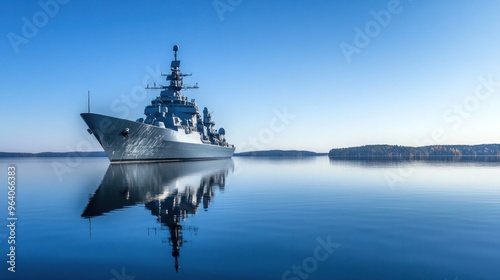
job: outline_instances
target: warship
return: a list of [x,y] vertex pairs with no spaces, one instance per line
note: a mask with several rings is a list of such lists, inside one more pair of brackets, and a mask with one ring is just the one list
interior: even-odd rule
[[82,113],[81,116],[89,128],[88,132],[94,135],[111,162],[154,161],[194,160],[222,158],[231,158],[236,148],[225,140],[225,128],[216,129],[211,112],[205,107],[201,114],[194,99],[190,100],[180,92],[184,90],[198,88],[198,85],[192,86],[183,86],[183,77],[192,75],[180,73],[180,62],[177,58],[178,46],[173,45],[174,59],[170,64],[171,74],[160,74],[166,76],[167,86],[153,84],[152,88],[148,85],[145,89],[156,90],[161,90],[160,94],[147,105],[144,110],[145,118],[140,118],[134,121],[94,113],[90,113],[90,100],[88,113]]

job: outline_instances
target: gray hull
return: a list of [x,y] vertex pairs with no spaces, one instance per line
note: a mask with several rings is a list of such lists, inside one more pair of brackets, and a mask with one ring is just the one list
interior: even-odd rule
[[[175,130],[167,128],[163,128],[143,123],[92,113],[83,113],[81,116],[103,148],[111,162],[144,161],[185,160],[195,160],[219,158],[229,158],[233,155],[235,148],[214,145],[201,142],[199,133],[195,132],[187,133],[183,130]],[[127,137],[122,133],[128,128]]]

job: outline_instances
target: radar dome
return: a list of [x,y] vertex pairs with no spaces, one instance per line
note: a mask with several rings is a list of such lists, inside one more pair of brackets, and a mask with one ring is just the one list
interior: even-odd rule
[[220,128],[219,130],[219,134],[221,135],[225,135],[225,129],[224,128]]
[[173,51],[176,52],[179,50],[178,46],[176,45],[173,46]]

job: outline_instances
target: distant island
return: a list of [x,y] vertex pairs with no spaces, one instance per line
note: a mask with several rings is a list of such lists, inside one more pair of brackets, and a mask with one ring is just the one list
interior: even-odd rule
[[480,145],[436,145],[417,147],[413,147],[393,145],[369,145],[357,147],[331,149],[327,155],[332,159],[361,159],[365,160],[376,159],[395,159],[414,160],[439,158],[470,159],[477,159],[487,157],[496,157],[500,158],[500,144],[484,144]]
[[245,157],[306,157],[323,156],[328,154],[326,153],[318,153],[309,151],[295,150],[267,150],[265,151],[253,151],[247,152],[235,153],[234,156]]
[[[38,157],[42,158],[51,157],[68,157],[66,156],[75,157],[106,157],[105,151],[83,152],[78,152],[50,152],[32,153],[10,152],[0,152],[0,158],[19,157]],[[247,157],[303,157],[324,156],[328,153],[318,153],[309,151],[293,150],[268,150],[266,151],[253,151],[249,152],[235,153],[234,156]]]
[[[329,153],[319,153],[310,151],[298,150],[276,150],[254,151],[235,153],[234,157],[264,157],[287,158],[293,158],[323,156],[328,155],[330,159],[363,160],[416,160],[439,159],[450,159],[482,160],[487,158],[500,160],[500,144],[483,144],[481,145],[436,145],[416,147],[393,145],[368,145],[356,147],[342,148],[335,148],[330,150]],[[53,157],[106,157],[105,151],[81,152],[76,151],[74,152],[51,152],[31,153],[9,152],[0,152],[0,158],[25,157],[38,157],[42,158]]]
[[74,157],[106,157],[106,155],[104,151],[96,151],[92,152],[50,152],[32,153],[10,152],[0,152],[0,158],[21,157],[44,157],[42,158],[49,157],[68,157],[66,156]]

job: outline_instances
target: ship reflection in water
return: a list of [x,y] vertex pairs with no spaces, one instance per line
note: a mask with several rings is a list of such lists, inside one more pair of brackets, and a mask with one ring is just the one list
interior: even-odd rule
[[224,190],[226,180],[228,175],[234,171],[234,164],[232,159],[216,160],[181,162],[127,164],[111,164],[108,169],[99,187],[91,198],[81,216],[88,219],[113,211],[143,203],[153,216],[157,216],[157,221],[163,226],[167,226],[169,233],[169,242],[172,247],[172,255],[175,261],[176,272],[179,267],[178,259],[180,255],[180,249],[183,244],[182,227],[181,222],[187,218],[189,214],[196,214],[201,202],[204,209],[207,209],[214,194],[214,189]]

